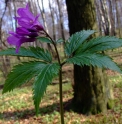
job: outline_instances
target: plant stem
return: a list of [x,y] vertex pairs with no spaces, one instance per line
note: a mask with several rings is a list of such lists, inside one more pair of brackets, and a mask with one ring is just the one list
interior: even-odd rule
[[66,62],[62,63],[61,64],[59,53],[57,49],[55,41],[51,38],[49,34],[44,30],[44,31],[46,34],[46,36],[50,38],[52,42],[52,44],[53,44],[58,58],[58,62],[60,66],[59,77],[59,88],[60,102],[60,114],[61,120],[61,124],[64,124],[64,113],[63,104],[62,91],[62,67],[65,63]]
[[63,105],[62,92],[62,68],[61,66],[59,73],[59,87],[60,101],[60,110],[61,120],[61,124],[64,124],[64,112]]

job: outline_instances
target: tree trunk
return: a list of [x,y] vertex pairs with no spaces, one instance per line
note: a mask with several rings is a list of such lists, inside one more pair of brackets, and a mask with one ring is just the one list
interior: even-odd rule
[[52,24],[53,26],[52,25],[53,31],[53,39],[56,40],[56,31],[55,22],[54,13],[52,9],[50,0],[48,1],[49,3],[49,7],[52,20]]
[[121,23],[119,10],[118,5],[118,1],[115,1],[116,13],[116,18],[117,24],[117,28],[116,28],[118,36],[121,37]]
[[[64,27],[63,20],[63,13],[61,9],[60,1],[59,0],[55,0],[57,1],[57,6],[58,4],[57,8],[58,6],[59,16],[60,26],[61,36],[63,39],[64,41],[65,39]],[[65,45],[65,42],[63,42],[63,49]],[[64,53],[64,57],[66,57],[65,51]]]
[[[104,70],[96,67],[91,67],[85,66],[81,68],[80,66],[74,65],[74,86],[73,84],[74,92],[74,99],[73,97],[72,104],[73,110],[86,114],[95,114],[101,112],[106,112],[107,108],[111,108],[110,104],[111,102],[112,97],[110,85],[108,81]],[[94,0],[66,0],[68,15],[69,23],[70,35],[78,31],[85,29],[97,29],[96,17],[95,13],[95,9]]]
[[60,25],[61,35],[64,40],[65,40],[64,28],[63,19],[63,13],[61,9],[60,1],[58,0],[57,1],[57,5],[59,13],[59,17]]
[[[48,29],[46,20],[45,15],[44,2],[45,1],[41,0],[42,11],[40,5],[39,4],[39,0],[37,0],[38,4],[42,17],[44,25],[44,27],[47,33],[49,33],[49,30]],[[54,55],[55,57],[55,54],[54,50],[53,50],[51,45],[48,43],[47,42],[47,46],[48,50],[50,50],[53,56]]]

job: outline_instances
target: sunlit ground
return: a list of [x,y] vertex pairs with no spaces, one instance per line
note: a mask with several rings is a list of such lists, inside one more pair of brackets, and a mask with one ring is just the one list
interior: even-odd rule
[[[27,86],[23,87],[20,89],[18,88],[16,89],[12,92],[2,95],[0,90],[0,124],[34,124],[38,123],[45,124],[60,124],[59,105],[59,99],[58,84],[54,85],[49,85],[46,93],[41,103],[40,108],[40,113],[38,117],[35,116],[35,112],[32,99],[32,91],[31,86]],[[113,88],[115,100],[115,107],[111,110],[107,110],[109,111],[105,114],[102,113],[97,115],[87,116],[80,114],[75,113],[71,111],[69,112],[66,111],[64,116],[66,124],[81,124],[81,122],[84,124],[121,124],[122,122],[122,77],[121,75],[117,75],[115,76],[110,76],[110,81],[113,85],[114,86]],[[64,105],[66,105],[66,101],[70,100],[72,98],[73,94],[72,88],[70,82],[63,84],[63,90],[64,94],[63,95]]]

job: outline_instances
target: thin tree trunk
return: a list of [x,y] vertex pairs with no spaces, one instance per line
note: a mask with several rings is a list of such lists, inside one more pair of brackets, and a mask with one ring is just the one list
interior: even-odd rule
[[[44,25],[44,27],[47,33],[49,33],[46,21],[45,17],[45,13],[43,0],[41,0],[42,9],[41,12]],[[39,0],[37,0],[38,2],[39,5]]]
[[62,38],[65,40],[64,30],[63,21],[63,13],[61,9],[61,6],[59,0],[57,0],[57,2],[59,13],[60,21],[61,33]]
[[[13,0],[14,12],[14,17],[16,17],[16,7],[15,0]],[[15,29],[17,26],[17,21],[15,19]]]
[[[59,14],[60,27],[61,33],[61,37],[65,40],[64,28],[63,19],[63,13],[61,9],[60,1],[58,0],[56,0],[57,2]],[[65,42],[63,42],[63,49],[65,45]],[[64,56],[66,56],[65,53],[64,51]]]
[[11,28],[12,26],[12,30],[14,30],[14,26],[13,17],[11,11],[12,6],[11,5],[12,3],[8,5],[9,14],[11,18],[12,24]]
[[50,0],[49,1],[49,6],[51,15],[53,28],[53,39],[56,40],[56,34],[55,36],[56,32],[55,23],[54,14],[52,10],[51,4]]
[[2,26],[3,18],[5,14],[7,7],[8,1],[10,0],[5,0],[5,5],[4,12],[3,12],[1,17],[0,20],[0,41],[1,43],[4,47],[8,47],[7,46],[3,40],[2,39]]
[[99,35],[102,36],[102,16],[101,16],[99,4],[97,0],[95,0],[96,11],[97,15],[97,19],[99,28],[99,33],[100,31]]
[[117,28],[119,37],[121,37],[121,31],[120,26],[121,28],[121,23],[120,16],[118,8],[118,4],[116,3],[119,3],[115,0],[116,13],[117,24]]
[[106,5],[106,0],[100,0],[101,5],[100,3],[101,6],[102,14],[104,18],[105,22],[104,24],[106,28],[105,31],[105,35],[109,35],[110,34],[110,30],[108,29],[110,29],[109,25],[110,27],[110,22],[108,14],[108,11]]
[[110,0],[108,0],[109,6],[108,5],[109,9],[110,25],[110,34],[111,36],[115,36],[115,25],[113,12],[112,9],[113,11],[112,1]]
[[[5,14],[7,7],[7,3],[8,5],[9,0],[5,0],[5,6],[4,11],[0,20],[0,37],[1,47],[3,50],[3,47],[7,47],[5,43],[2,38],[2,26],[3,18]],[[2,59],[2,63],[3,67],[1,69],[4,77],[5,79],[8,73],[8,70],[6,61],[6,57],[2,56],[1,59]]]
[[[45,13],[43,0],[41,0],[42,10],[40,6],[39,5],[40,9],[41,13],[44,25],[44,27],[47,33],[49,33],[46,21],[45,17]],[[55,56],[55,55],[54,51],[49,43],[48,42],[47,46],[50,51],[51,51],[54,56]],[[37,0],[38,4],[39,4],[39,0]]]

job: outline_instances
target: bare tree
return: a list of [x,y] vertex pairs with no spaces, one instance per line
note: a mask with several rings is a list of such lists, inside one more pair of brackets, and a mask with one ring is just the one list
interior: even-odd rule
[[110,21],[110,27],[109,25],[110,29],[110,35],[114,36],[115,34],[115,26],[114,13],[113,15],[114,11],[113,12],[114,8],[114,7],[112,3],[112,0],[108,0],[108,8]]
[[3,18],[5,14],[7,8],[7,4],[9,1],[10,0],[5,0],[5,6],[4,10],[0,19],[0,40],[1,44],[4,44],[2,45],[6,47],[8,46],[4,43],[6,42],[3,42],[2,37],[2,26]]
[[63,18],[63,13],[61,9],[60,1],[58,0],[57,1],[58,8],[59,14],[59,16],[60,20],[59,18],[60,24],[61,29],[60,27],[61,30],[61,35],[64,40],[65,38],[64,31]]
[[55,36],[56,32],[55,21],[53,9],[52,9],[50,0],[49,1],[49,7],[52,20],[53,33],[53,39],[56,40],[56,34]]

